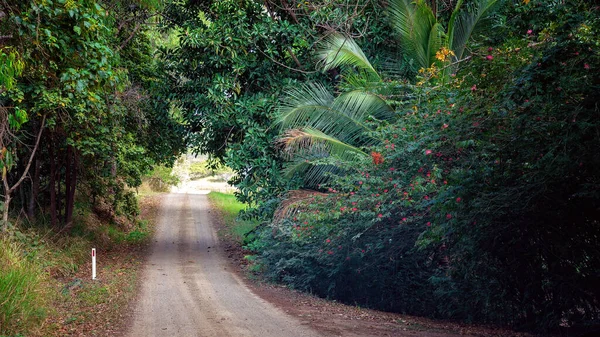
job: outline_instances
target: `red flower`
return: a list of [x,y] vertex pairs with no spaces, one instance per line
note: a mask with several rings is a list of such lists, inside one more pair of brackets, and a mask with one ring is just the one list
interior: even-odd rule
[[590,65],[586,63],[584,65],[584,69],[589,70],[590,69]]
[[493,56],[491,55],[487,55],[486,58],[488,60],[493,60]]
[[447,219],[451,219],[452,217],[452,215],[451,214],[447,214],[446,217]]
[[327,238],[326,243],[330,243],[331,241],[332,240],[328,239]]
[[382,213],[378,214],[378,218],[382,218],[384,216],[381,214]]
[[534,32],[530,29],[528,30],[527,31],[527,35],[530,35]]
[[457,197],[456,200],[456,202],[461,202],[462,199],[459,197]]
[[407,218],[405,217],[401,219],[403,220],[401,221],[406,222],[407,220]]
[[327,254],[332,255],[333,253],[333,251],[328,251]]
[[381,153],[379,153],[374,151],[370,153],[373,160],[373,163],[376,165],[382,164],[384,161],[384,159]]
[[432,153],[432,151],[428,149],[426,151],[425,149],[425,154],[428,155]]
[[351,210],[356,212],[358,209],[356,208],[351,208],[353,209]]
[[431,222],[427,222],[426,225],[428,227],[432,226],[431,225]]

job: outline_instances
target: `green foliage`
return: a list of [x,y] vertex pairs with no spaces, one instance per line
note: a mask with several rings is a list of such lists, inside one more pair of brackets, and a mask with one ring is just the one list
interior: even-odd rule
[[248,206],[237,201],[235,195],[217,192],[212,192],[208,194],[209,200],[220,210],[225,224],[228,228],[228,231],[233,237],[237,241],[241,244],[245,244],[251,242],[254,238],[253,231],[258,225],[258,220],[239,219],[240,212],[246,209]]
[[305,187],[316,187],[327,180],[326,174],[336,170],[336,164],[329,159],[347,161],[367,155],[358,147],[376,144],[379,140],[368,133],[374,129],[366,123],[368,119],[391,120],[395,114],[388,104],[378,95],[358,90],[344,93],[335,98],[323,85],[312,84],[289,92],[284,102],[280,107],[280,115],[277,122],[285,132],[279,141],[287,158],[293,158],[293,162],[285,168],[286,175],[300,174]]
[[117,215],[124,215],[131,221],[137,218],[140,212],[135,192],[131,191],[121,193],[117,193],[120,195],[114,199],[118,201],[117,202],[115,209]]
[[[372,1],[362,2],[360,15],[341,1],[300,3],[291,6],[286,2],[245,0],[241,1],[174,1],[166,7],[166,31],[177,32],[179,44],[162,50],[161,58],[168,61],[172,95],[180,104],[183,118],[191,128],[190,143],[195,151],[209,155],[214,159],[222,161],[236,173],[231,180],[239,190],[238,199],[255,207],[246,214],[267,218],[271,216],[282,192],[297,185],[297,181],[290,181],[281,175],[282,159],[272,140],[279,134],[272,125],[277,115],[276,107],[283,92],[306,78],[325,79],[324,75],[314,71],[314,55],[311,47],[317,44],[322,27],[341,27],[348,36],[357,31],[363,33],[370,46],[384,43],[388,35],[383,23],[368,19],[382,14],[382,9]],[[335,80],[335,70],[331,71],[331,79]]]
[[330,179],[319,189],[328,193],[306,192],[302,199],[290,194],[278,212],[277,221],[265,228],[255,246],[262,253],[258,262],[269,277],[324,296],[407,313],[498,323],[538,330],[598,323],[600,294],[595,284],[600,257],[592,239],[599,237],[597,210],[600,204],[597,150],[600,146],[598,115],[598,72],[592,71],[600,65],[598,33],[600,23],[587,2],[552,3],[548,8],[530,2],[509,5],[498,13],[516,23],[487,38],[494,46],[474,45],[472,61],[463,65],[454,80],[440,87],[435,80],[441,70],[433,68],[424,71],[403,101],[393,100],[398,117],[388,124],[372,120],[370,137],[382,141],[361,149],[372,155],[351,164],[340,162],[344,175],[330,174]]
[[438,19],[437,14],[425,0],[412,1],[408,0],[395,0],[390,2],[389,13],[391,25],[399,35],[399,39],[403,47],[404,57],[414,71],[429,68],[435,65],[440,66],[449,66],[449,62],[441,58],[436,54],[443,48],[452,51],[454,55],[452,61],[462,60],[464,56],[464,51],[475,30],[495,9],[499,0],[482,0],[470,1],[468,5],[463,6],[463,0],[457,1],[448,21],[446,31]]
[[24,67],[23,63],[16,52],[12,51],[5,53],[5,50],[0,50],[0,87],[4,90],[11,90],[15,83],[15,78],[19,76],[22,72]]
[[[175,104],[168,97],[164,65],[153,56],[161,39],[150,27],[156,10],[162,7],[155,1],[120,1],[110,5],[97,1],[70,1],[6,1],[3,7],[3,18],[0,22],[2,32],[11,31],[9,35],[3,34],[2,58],[11,61],[3,65],[2,83],[8,87],[7,76],[13,77],[10,90],[0,90],[0,103],[11,130],[2,140],[3,153],[2,160],[5,165],[9,184],[14,183],[26,170],[23,160],[32,156],[31,137],[41,131],[42,139],[37,154],[35,181],[24,180],[24,188],[32,193],[32,197],[16,199],[20,207],[31,202],[29,216],[34,218],[37,204],[51,213],[51,221],[53,226],[70,225],[72,219],[75,191],[88,194],[92,200],[104,198],[115,207],[132,203],[123,192],[125,186],[134,187],[141,184],[141,177],[149,172],[155,164],[170,165],[185,146],[184,128]],[[49,195],[39,194],[39,190],[49,191]],[[68,188],[64,193],[61,186]]]
[[148,182],[150,186],[153,191],[164,192],[168,192],[171,186],[176,186],[180,181],[179,177],[173,174],[173,169],[169,167],[163,166],[155,166],[151,173],[143,178]]
[[42,270],[38,264],[31,263],[27,256],[22,254],[24,247],[3,237],[0,241],[0,334],[8,334],[18,331],[25,331],[29,325],[38,323],[43,319],[44,315],[45,298],[39,286],[45,276]]
[[234,172],[227,167],[223,165],[216,167],[216,168],[209,164],[209,161],[205,160],[204,161],[192,162],[189,168],[190,179],[194,180],[195,179],[199,179],[213,176],[218,175],[231,174]]
[[149,238],[150,233],[146,223],[141,221],[138,221],[135,227],[131,230],[125,231],[117,226],[112,225],[106,226],[106,232],[111,241],[117,244],[138,244],[146,242]]

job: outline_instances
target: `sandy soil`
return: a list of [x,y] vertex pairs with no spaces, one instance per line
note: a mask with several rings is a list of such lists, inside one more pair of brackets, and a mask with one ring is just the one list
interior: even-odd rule
[[211,223],[210,208],[205,194],[171,193],[163,199],[162,211],[151,253],[142,276],[144,282],[134,313],[133,322],[128,336],[271,336],[305,336],[309,337],[322,335],[298,319],[288,315],[273,305],[251,292],[231,269],[230,265],[223,257],[223,252]]

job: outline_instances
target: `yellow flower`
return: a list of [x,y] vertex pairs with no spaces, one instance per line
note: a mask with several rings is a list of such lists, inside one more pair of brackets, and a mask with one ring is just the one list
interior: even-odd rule
[[449,48],[443,47],[438,51],[436,53],[435,58],[438,60],[443,62],[446,61],[449,56],[453,56],[455,55],[452,50],[447,49]]
[[528,3],[529,5],[530,0],[523,0],[523,4],[527,5]]

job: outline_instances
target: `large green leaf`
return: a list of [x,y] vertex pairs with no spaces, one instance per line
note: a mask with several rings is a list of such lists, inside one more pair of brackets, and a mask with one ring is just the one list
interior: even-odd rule
[[284,100],[279,109],[279,117],[276,122],[282,130],[298,128],[312,128],[351,144],[370,143],[365,133],[373,130],[366,123],[367,118],[371,116],[377,119],[385,120],[394,116],[394,112],[380,96],[358,90],[345,93],[335,98],[325,87],[319,84],[308,84],[288,92],[288,97]]
[[326,37],[317,52],[318,59],[322,64],[323,70],[329,70],[337,67],[350,66],[354,66],[367,72],[368,76],[377,79],[381,79],[379,75],[361,49],[352,38],[338,33],[334,33]]
[[295,129],[287,130],[283,136],[277,142],[282,145],[283,151],[290,159],[297,155],[303,155],[308,153],[315,154],[320,154],[328,156],[334,156],[343,160],[351,160],[359,156],[368,156],[359,147],[353,146],[338,139],[313,128],[305,128],[301,129]]
[[499,0],[476,0],[470,8],[462,8],[463,0],[459,0],[449,22],[448,35],[449,48],[455,53],[455,60],[459,60],[463,58],[464,51],[467,43],[478,24],[492,13]]
[[413,61],[416,69],[430,67],[434,60],[436,50],[430,50],[439,44],[441,47],[441,42],[443,32],[437,21],[433,12],[424,0],[390,0],[388,12],[391,20],[391,25],[399,35],[400,40],[404,55],[407,59]]

